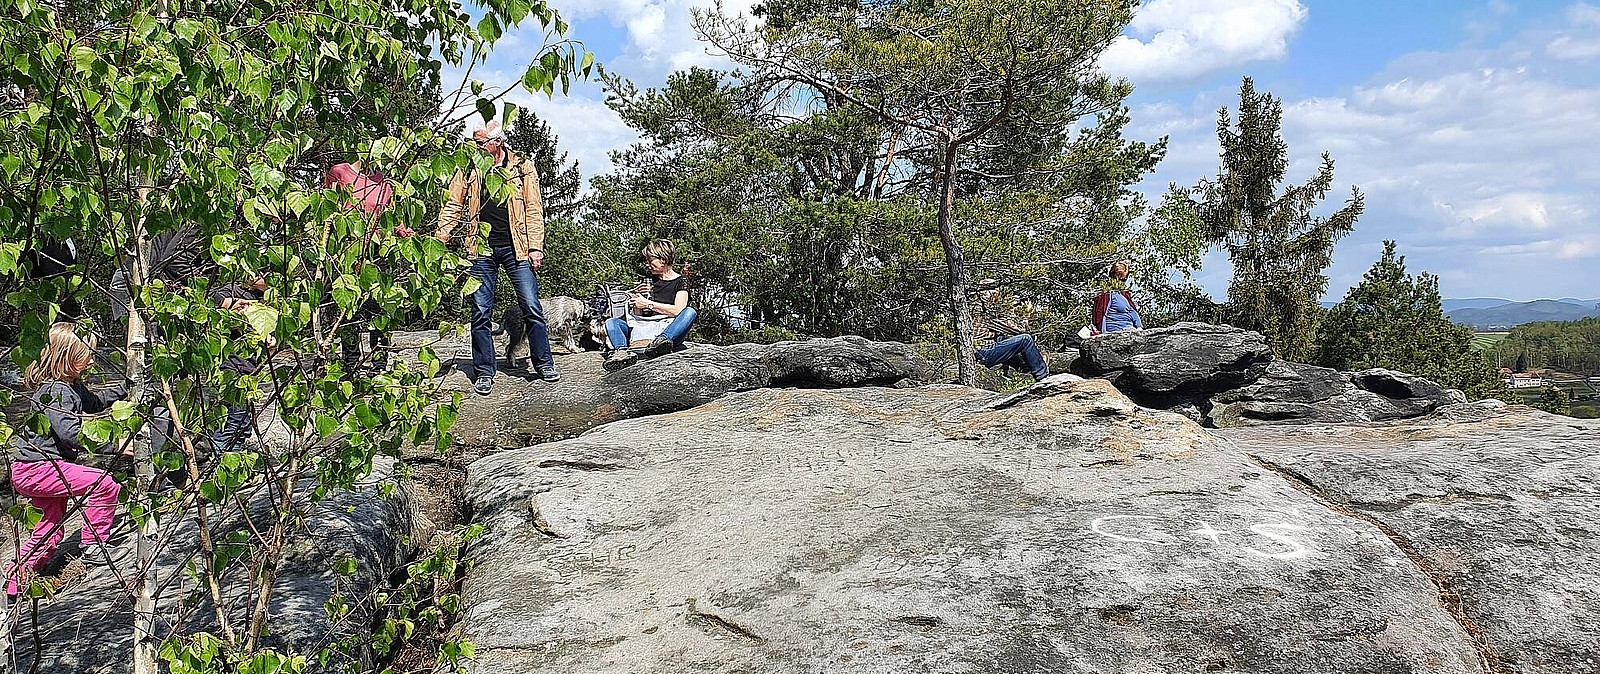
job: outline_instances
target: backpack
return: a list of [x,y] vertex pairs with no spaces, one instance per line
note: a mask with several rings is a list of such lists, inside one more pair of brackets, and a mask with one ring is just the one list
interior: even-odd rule
[[587,303],[592,311],[593,316],[603,319],[616,318],[626,318],[629,300],[631,296],[629,291],[602,285],[598,287]]
[[191,225],[187,225],[160,233],[151,240],[151,245],[149,277],[162,279],[175,284],[183,284],[193,277],[199,275],[202,259],[198,229]]

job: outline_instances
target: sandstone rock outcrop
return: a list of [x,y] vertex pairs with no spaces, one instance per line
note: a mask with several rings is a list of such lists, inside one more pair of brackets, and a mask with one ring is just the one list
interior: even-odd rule
[[1171,327],[1113,333],[1086,340],[1071,367],[1076,374],[1107,379],[1141,405],[1178,412],[1208,426],[1223,427],[1292,423],[1376,421],[1416,417],[1466,399],[1459,391],[1449,391],[1426,379],[1381,368],[1350,373],[1276,359],[1260,333],[1198,323],[1180,323]]
[[1429,417],[1379,424],[1237,428],[1218,432],[1320,501],[1379,526],[1439,584],[1447,605],[1482,633],[1496,672],[1550,674],[1600,671],[1600,461],[1600,422],[1577,420],[1487,401],[1472,405],[1455,405]]
[[[390,574],[406,562],[429,537],[431,525],[417,513],[409,487],[402,485],[386,495],[378,483],[394,478],[393,461],[380,459],[372,477],[360,489],[333,494],[308,512],[302,528],[290,538],[269,608],[271,633],[264,643],[283,652],[311,656],[332,642],[368,631],[373,613],[370,594],[387,586]],[[37,646],[34,640],[33,617],[23,614],[22,633],[15,638],[19,670],[60,674],[106,674],[129,671],[133,622],[130,597],[109,568],[93,568],[83,581],[49,601],[39,602]],[[178,527],[158,561],[158,624],[163,634],[218,630],[207,594],[184,568],[189,563],[197,541],[196,528],[191,520]],[[350,599],[353,614],[341,621],[331,622],[323,606],[336,590]],[[266,491],[250,503],[256,521],[267,521]],[[236,624],[242,624],[249,603],[229,595]],[[338,576],[334,564],[345,557],[357,561],[354,575]],[[242,587],[243,579],[234,577],[230,587]],[[359,652],[351,654],[359,662],[370,654]],[[324,671],[313,658],[311,671]],[[117,573],[132,574],[131,563]],[[179,609],[186,600],[192,608]]]
[[1217,393],[1253,382],[1261,376],[1273,360],[1273,354],[1262,335],[1232,327],[1186,322],[1163,328],[1110,333],[1086,340],[1080,346],[1078,359],[1073,364],[1075,375],[1106,378],[1120,389],[1148,396],[1190,396]]
[[602,372],[598,352],[557,357],[565,378],[554,385],[537,382],[519,382],[515,373],[503,373],[492,395],[482,399],[468,395],[453,433],[461,444],[516,449],[530,444],[568,438],[610,421],[690,409],[733,392],[769,387],[794,388],[839,388],[895,385],[905,380],[924,381],[940,377],[910,344],[875,342],[857,337],[724,346],[699,345],[610,373]]
[[1206,423],[1221,428],[1267,424],[1324,422],[1328,423],[1378,421],[1422,416],[1447,405],[1466,402],[1465,396],[1458,391],[1446,390],[1424,378],[1384,369],[1347,372],[1275,360],[1262,378],[1247,386],[1221,393],[1201,402]]
[[[1260,463],[1178,415],[1141,409],[1103,381],[1075,382],[1065,375],[1005,396],[952,385],[912,389],[764,390],[734,393],[691,410],[606,424],[577,438],[489,456],[469,467],[469,500],[486,533],[467,552],[476,565],[464,588],[463,628],[478,650],[470,671],[497,674],[536,672],[1134,672],[1237,671],[1309,674],[1512,671],[1484,659],[1491,620],[1469,623],[1441,595],[1434,568],[1419,564],[1376,519],[1342,507],[1276,467],[1299,465],[1316,481],[1315,455]],[[1579,570],[1595,565],[1592,501],[1569,500],[1570,516],[1550,525],[1516,519],[1532,511],[1503,510],[1505,532],[1539,526]],[[1595,642],[1594,630],[1558,614],[1594,598],[1573,570],[1514,608],[1530,626],[1549,620]],[[1412,470],[1375,494],[1449,496],[1447,473]],[[1509,588],[1522,563],[1508,556],[1484,555],[1473,575]],[[1352,451],[1346,457],[1364,476],[1410,460]],[[1563,467],[1584,469],[1560,488],[1592,495],[1594,470],[1568,452]],[[1530,643],[1520,662],[1576,662]],[[1547,435],[1550,444],[1590,438],[1590,426]],[[1294,428],[1265,427],[1241,431],[1263,439]],[[1507,552],[1533,553],[1509,537]],[[1440,529],[1441,547],[1454,536]]]

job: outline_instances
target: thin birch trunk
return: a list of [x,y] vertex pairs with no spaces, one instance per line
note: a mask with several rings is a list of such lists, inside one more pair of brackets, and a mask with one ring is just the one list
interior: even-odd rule
[[[158,535],[155,514],[147,508],[135,539],[136,567],[134,595],[133,674],[158,674],[154,592],[157,585],[155,558],[155,542]],[[150,189],[147,183],[138,190],[139,212],[133,222],[131,237],[135,250],[130,267],[130,295],[127,338],[127,376],[135,392],[135,399],[145,399],[148,387],[145,366],[148,331],[141,314],[141,290],[148,280],[150,244],[145,217]],[[146,499],[153,489],[155,477],[151,451],[155,445],[155,429],[147,422],[144,426],[145,442],[137,445],[135,464],[136,486],[134,499]]]

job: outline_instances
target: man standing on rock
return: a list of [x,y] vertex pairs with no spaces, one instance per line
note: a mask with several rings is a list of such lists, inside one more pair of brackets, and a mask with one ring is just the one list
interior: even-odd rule
[[534,271],[544,264],[544,225],[538,177],[532,160],[516,156],[505,147],[503,135],[493,122],[473,133],[478,147],[494,161],[490,171],[457,172],[451,182],[448,201],[441,211],[436,238],[447,243],[457,222],[463,220],[471,226],[466,255],[472,260],[471,273],[481,284],[473,296],[472,339],[474,392],[484,396],[491,392],[497,366],[492,334],[492,313],[499,268],[504,267],[516,293],[518,306],[525,321],[534,373],[551,384],[559,380],[550,349],[547,326],[538,298],[538,287]]

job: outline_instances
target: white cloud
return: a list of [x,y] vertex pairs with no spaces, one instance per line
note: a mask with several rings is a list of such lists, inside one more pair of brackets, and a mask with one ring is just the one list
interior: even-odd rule
[[1600,59],[1600,7],[1580,3],[1569,8],[1566,13],[1571,32],[1554,37],[1546,47],[1546,53],[1552,58],[1569,61],[1588,61]]
[[1568,20],[1573,24],[1600,27],[1600,8],[1586,3],[1581,2],[1573,5],[1567,11]]
[[1533,257],[1545,259],[1572,260],[1600,256],[1600,236],[1580,236],[1567,239],[1544,239],[1522,244],[1514,244],[1488,247],[1483,250],[1485,254],[1500,256]]
[[1136,82],[1184,80],[1218,70],[1257,61],[1282,59],[1286,55],[1288,40],[1306,19],[1309,11],[1297,0],[1152,0],[1138,9],[1127,35],[1117,38],[1102,56],[1101,65],[1108,73],[1126,77]]
[[559,146],[579,162],[580,172],[585,181],[594,176],[610,172],[614,168],[608,155],[611,150],[623,148],[639,140],[637,134],[625,124],[597,97],[557,97],[553,99],[540,96],[516,99],[517,104],[531,110],[549,124],[559,137]]
[[[694,65],[723,68],[732,67],[728,60],[708,55],[705,44],[698,41],[692,27],[692,11],[714,8],[716,0],[579,0],[563,4],[563,12],[575,18],[603,19],[626,31],[627,41],[622,53],[608,62],[608,67],[645,86],[659,85],[670,72]],[[722,3],[723,10],[731,14],[747,14],[758,0],[734,0]]]
[[[623,33],[618,53],[601,55],[603,64],[609,71],[624,76],[641,88],[661,86],[671,72],[694,66],[729,69],[733,65],[724,58],[709,55],[704,44],[697,40],[691,25],[693,10],[712,8],[717,0],[573,0],[560,3],[561,16],[576,26],[568,37],[579,40],[597,39],[578,32],[580,22]],[[569,97],[558,94],[554,100],[517,91],[506,99],[533,111],[549,124],[558,137],[561,149],[578,159],[585,180],[613,169],[608,153],[625,148],[639,139],[604,102],[604,93],[593,83],[576,83]],[[537,54],[535,47],[546,42],[537,22],[531,20],[522,27],[506,32],[487,62],[474,71],[473,78],[485,83],[491,93],[517,86],[522,73]],[[724,12],[748,14],[757,0],[723,1]],[[460,70],[445,72],[445,87],[450,90],[462,79]]]
[[[1337,184],[1322,212],[1330,212],[1342,203],[1351,185],[1359,185],[1368,198],[1356,231],[1337,248],[1330,296],[1343,295],[1340,279],[1355,279],[1374,261],[1377,241],[1397,238],[1412,268],[1441,274],[1446,295],[1514,296],[1591,295],[1598,277],[1591,271],[1600,260],[1600,165],[1593,153],[1600,144],[1600,74],[1557,59],[1540,47],[1600,24],[1600,10],[1579,4],[1561,24],[1522,32],[1491,48],[1413,54],[1392,62],[1387,71],[1340,95],[1285,100],[1283,132],[1291,150],[1290,180],[1303,180],[1315,170],[1319,154],[1326,149],[1335,158]],[[1168,102],[1135,108],[1130,136],[1172,135],[1168,158],[1142,190],[1156,196],[1170,180],[1186,185],[1216,173],[1218,149],[1211,124],[1218,106],[1237,107],[1236,90],[1201,92],[1186,109]],[[1214,294],[1226,287],[1226,263],[1204,275]]]

